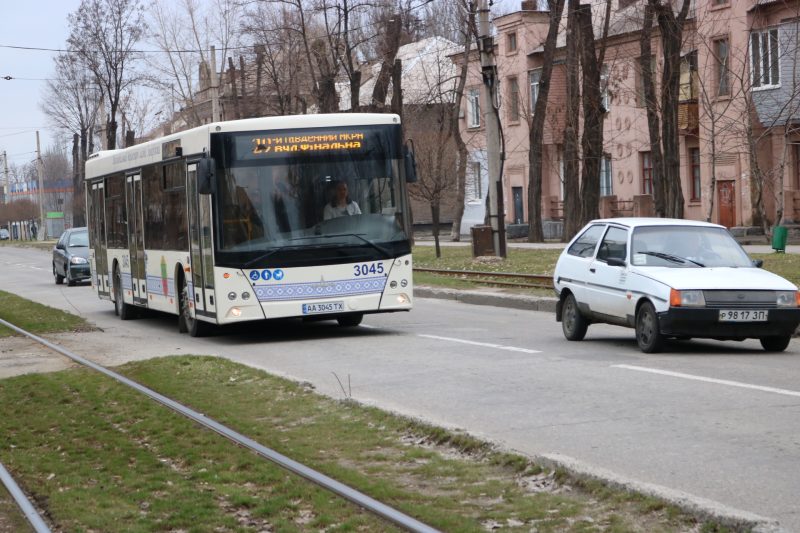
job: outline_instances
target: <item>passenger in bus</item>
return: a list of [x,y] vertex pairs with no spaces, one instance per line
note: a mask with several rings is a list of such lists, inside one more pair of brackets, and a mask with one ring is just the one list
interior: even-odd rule
[[331,187],[332,195],[331,201],[325,205],[323,212],[323,218],[326,220],[342,216],[355,215],[361,214],[361,211],[357,203],[349,198],[347,184],[343,181],[335,181]]

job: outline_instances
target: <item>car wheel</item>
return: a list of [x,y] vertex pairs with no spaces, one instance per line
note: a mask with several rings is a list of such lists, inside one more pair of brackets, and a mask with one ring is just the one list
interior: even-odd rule
[[202,337],[208,335],[213,327],[209,324],[198,320],[191,315],[191,309],[189,303],[191,301],[188,286],[188,282],[184,276],[180,299],[179,332],[188,332],[191,337]]
[[766,351],[773,352],[781,352],[785,350],[788,346],[790,342],[791,338],[790,336],[774,336],[770,337],[765,337],[759,339],[762,346]]
[[358,314],[353,314],[341,316],[336,319],[340,327],[353,327],[357,326],[361,323],[363,318],[363,314],[357,313]]
[[55,284],[59,285],[63,283],[64,279],[64,276],[62,276],[58,273],[54,262],[53,264],[53,272],[55,280]]
[[115,313],[119,316],[121,320],[129,320],[134,318],[135,310],[133,306],[124,302],[123,297],[123,290],[121,280],[121,276],[118,270],[115,270],[114,278],[115,308]]
[[66,269],[66,274],[65,279],[67,283],[67,285],[71,287],[76,285],[76,281],[72,279],[69,268]]
[[660,352],[663,346],[664,338],[660,332],[659,321],[654,306],[649,302],[645,302],[640,307],[636,316],[636,336],[637,342],[642,352],[647,353],[656,353]]
[[581,314],[573,294],[569,294],[565,299],[562,311],[562,330],[565,338],[571,341],[581,341],[585,336],[589,325],[587,319]]

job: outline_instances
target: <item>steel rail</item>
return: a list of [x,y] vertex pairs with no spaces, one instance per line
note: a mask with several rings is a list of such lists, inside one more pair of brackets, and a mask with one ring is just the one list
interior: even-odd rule
[[[491,284],[522,287],[537,288],[553,288],[552,276],[517,273],[498,272],[463,270],[437,269],[421,267],[414,267],[414,271],[444,275],[465,277],[470,281]],[[490,277],[510,279],[518,279],[523,280],[520,282],[480,279],[486,277]],[[542,283],[524,283],[524,281],[540,282]]]
[[323,488],[408,531],[424,533],[439,533],[437,530],[344,484],[294,460],[251,439],[194,410],[179,403],[136,382],[76,354],[4,320],[0,319],[1,324],[65,356],[82,365],[86,366],[136,390],[178,413],[248,449],[283,468]]
[[28,498],[18,485],[4,466],[0,462],[0,479],[25,516],[28,521],[37,533],[50,533],[51,531]]

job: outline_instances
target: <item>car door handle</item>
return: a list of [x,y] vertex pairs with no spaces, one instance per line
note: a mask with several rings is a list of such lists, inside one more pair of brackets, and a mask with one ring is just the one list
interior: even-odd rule
[[596,271],[597,270],[593,267],[592,267],[589,269],[591,273],[595,273]]

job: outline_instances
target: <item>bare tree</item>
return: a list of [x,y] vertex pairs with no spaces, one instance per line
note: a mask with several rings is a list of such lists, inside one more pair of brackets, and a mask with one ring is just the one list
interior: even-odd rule
[[40,105],[43,111],[58,130],[75,136],[73,155],[72,187],[74,192],[72,209],[73,223],[79,227],[85,224],[85,207],[83,191],[84,163],[94,147],[92,131],[96,128],[98,104],[100,95],[89,72],[78,56],[67,54],[61,54],[55,57],[55,78],[46,83],[44,97]]
[[139,0],[82,0],[77,10],[69,16],[70,34],[68,41],[70,48],[76,52],[94,76],[95,82],[101,89],[109,107],[109,113],[106,126],[107,148],[112,149],[117,146],[117,114],[122,92],[133,80],[130,71],[131,64],[136,58],[135,45],[140,41],[146,30],[142,7]]
[[564,219],[563,240],[567,240],[578,231],[581,225],[581,217],[580,185],[579,181],[580,169],[578,140],[579,126],[580,90],[579,81],[579,54],[581,43],[581,33],[579,27],[578,12],[580,8],[579,0],[568,0],[566,47],[566,109],[563,150],[564,168],[564,203],[563,207]]

